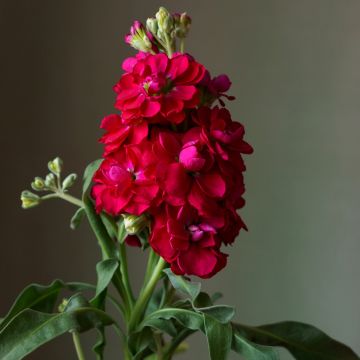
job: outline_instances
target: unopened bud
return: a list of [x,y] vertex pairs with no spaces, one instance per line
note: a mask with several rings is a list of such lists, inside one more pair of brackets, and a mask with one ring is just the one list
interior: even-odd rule
[[48,167],[51,172],[57,176],[59,176],[62,170],[63,161],[58,157],[48,163]]
[[133,25],[130,29],[130,33],[129,34],[125,36],[125,42],[137,50],[145,52],[152,52],[156,50],[156,47],[153,41],[153,39],[152,34],[148,32],[141,22],[137,21],[135,21]]
[[31,184],[32,189],[36,191],[40,191],[45,190],[45,182],[42,178],[38,177],[35,177],[34,181]]
[[139,216],[134,215],[122,214],[122,215],[124,219],[124,226],[126,231],[129,235],[133,235],[139,233],[148,225],[149,221],[148,217],[144,214],[143,214]]
[[62,189],[65,190],[70,188],[75,182],[77,178],[77,174],[73,173],[69,175],[64,179],[64,180],[62,184]]
[[61,313],[65,311],[66,308],[69,303],[69,300],[65,298],[64,298],[61,303],[60,303],[58,307],[58,311]]
[[56,182],[55,175],[52,173],[50,173],[46,176],[45,181],[45,185],[46,187],[51,189],[56,187]]
[[158,23],[156,19],[154,18],[148,18],[146,22],[146,26],[148,31],[150,32],[155,36],[157,35],[158,27]]
[[158,12],[157,12],[155,16],[157,20],[158,24],[158,32],[171,35],[170,34],[174,27],[174,20],[172,16],[165,7],[160,7]]
[[24,209],[28,209],[37,206],[41,202],[41,198],[37,195],[27,190],[26,190],[21,193],[22,208]]
[[190,29],[192,20],[191,19],[186,13],[182,13],[180,16],[179,30],[177,31],[180,32],[176,35],[179,37],[183,37],[183,38],[187,36]]

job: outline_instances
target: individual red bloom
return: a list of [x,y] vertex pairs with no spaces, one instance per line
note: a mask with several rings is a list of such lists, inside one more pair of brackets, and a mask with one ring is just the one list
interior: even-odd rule
[[221,97],[224,97],[229,100],[234,100],[235,98],[234,96],[230,96],[225,94],[230,88],[232,83],[229,78],[226,74],[222,74],[213,78],[211,78],[209,71],[206,72],[203,79],[200,84],[202,91],[203,105],[211,106],[213,102],[217,99],[223,107],[225,104]]
[[[217,169],[213,166],[213,160],[207,149],[196,135],[199,129],[193,128],[182,136],[183,144],[170,132],[159,132],[157,138],[155,146],[160,159],[158,166],[158,174],[159,182],[164,192],[165,200],[169,203],[175,206],[183,205],[189,202],[200,211],[202,215],[211,216],[208,212],[212,210],[216,204],[216,200],[224,198],[226,190],[226,183]],[[167,158],[161,154],[172,154],[171,158]],[[165,158],[165,162],[160,160]]]
[[201,107],[194,116],[194,121],[203,127],[202,135],[203,141],[205,141],[215,154],[216,153],[224,159],[228,160],[228,155],[229,151],[234,151],[239,153],[250,154],[253,152],[252,147],[246,142],[243,139],[245,132],[243,125],[232,120],[230,112],[226,109],[217,107],[211,109],[207,107]]
[[220,230],[219,228],[218,234],[224,244],[228,245],[233,243],[238,235],[241,229],[247,230],[246,225],[241,218],[237,213],[231,206],[227,206],[225,212],[225,224]]
[[171,59],[163,53],[153,55],[140,53],[134,58],[127,59],[122,66],[126,72],[115,86],[114,89],[117,94],[115,106],[122,111],[122,115],[125,120],[136,118],[147,118],[152,122],[171,122],[176,124],[182,122],[185,117],[185,109],[190,109],[196,107],[199,103],[199,93],[196,86],[203,78],[205,71],[204,67],[189,56],[184,54],[175,54]]
[[135,215],[139,215],[148,210],[150,206],[154,204],[159,190],[155,175],[156,169],[157,159],[153,153],[151,143],[145,141],[138,145],[129,145],[125,146],[119,151],[104,160],[100,166],[93,179],[95,183],[92,190],[92,195],[95,200],[97,212],[104,210],[110,214],[115,215],[123,213],[127,213]]
[[188,207],[184,207],[176,208],[167,206],[165,211],[156,215],[155,218],[153,231],[150,238],[150,244],[154,250],[162,256],[165,260],[171,264],[171,268],[173,272],[179,275],[195,275],[204,278],[208,278],[212,276],[225,266],[227,255],[222,253],[219,249],[221,245],[221,241],[217,234],[217,230],[216,225],[211,223],[211,220],[198,217],[195,210]]
[[124,144],[138,144],[147,137],[148,133],[148,124],[142,119],[135,119],[127,124],[121,116],[116,114],[112,114],[104,118],[101,123],[100,127],[106,131],[99,141],[105,145],[105,148],[103,156],[105,157],[117,151]]

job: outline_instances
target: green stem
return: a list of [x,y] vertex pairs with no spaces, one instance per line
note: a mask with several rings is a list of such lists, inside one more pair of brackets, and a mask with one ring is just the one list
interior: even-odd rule
[[79,334],[78,333],[74,331],[72,334],[73,341],[76,351],[78,359],[79,360],[85,360],[85,356],[81,345],[80,338]]
[[126,246],[125,244],[120,244],[120,249],[119,253],[120,261],[120,270],[122,277],[123,285],[124,283],[125,292],[128,302],[130,306],[130,311],[131,311],[134,304],[134,297],[129,278],[128,269],[127,259]]
[[153,272],[153,268],[155,264],[155,263],[159,257],[150,247],[147,265],[144,279],[144,283],[145,285],[148,281],[150,277]]
[[193,333],[194,333],[194,331],[189,329],[183,329],[172,341],[164,351],[163,360],[170,360],[172,356],[176,351],[181,343],[189,336]]
[[157,352],[157,360],[163,360],[163,350],[162,337],[160,333],[154,333],[154,339],[156,344]]
[[[96,212],[90,199],[88,196],[85,196],[83,202],[84,200],[84,209],[91,227],[94,232],[97,239],[102,252],[102,258],[105,259],[112,258],[116,258],[116,247],[114,243],[108,234],[105,227],[100,218]],[[114,285],[124,302],[125,308],[125,316],[127,319],[130,315],[130,305],[128,302],[128,298],[126,295],[126,291],[120,275],[119,273],[115,273],[112,281]]]
[[71,203],[76,206],[80,207],[84,207],[84,203],[81,200],[70,195],[65,193],[56,191],[55,193],[49,194],[46,195],[41,198],[44,200],[46,200],[54,198],[60,198],[66,201]]
[[159,261],[154,269],[152,274],[147,283],[144,283],[143,289],[141,291],[138,299],[135,305],[130,319],[129,326],[129,330],[134,331],[140,319],[155,288],[158,281],[162,274],[162,271],[166,265],[165,259],[159,258]]
[[185,52],[185,38],[180,38],[180,52],[183,53]]
[[172,58],[173,53],[173,49],[171,40],[169,35],[167,33],[165,36],[166,43],[166,47],[167,53],[169,58]]

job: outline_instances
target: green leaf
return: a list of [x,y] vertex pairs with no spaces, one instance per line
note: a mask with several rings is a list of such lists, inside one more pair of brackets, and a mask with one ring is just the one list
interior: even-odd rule
[[171,320],[167,320],[159,318],[155,319],[148,319],[146,325],[153,328],[165,333],[166,333],[173,337],[177,335],[177,331]]
[[95,297],[99,296],[104,290],[106,290],[119,266],[119,262],[117,259],[111,258],[112,259],[107,259],[100,262],[96,265],[97,277],[98,277]]
[[232,338],[232,328],[230,323],[222,324],[218,321],[210,316],[204,316],[205,331],[207,338],[208,342],[208,346],[211,360],[226,360],[229,352],[231,348]]
[[184,309],[172,308],[163,308],[152,313],[147,316],[140,325],[139,328],[141,329],[146,326],[150,326],[153,319],[163,319],[168,320],[173,319],[177,320],[180,324],[186,328],[193,330],[200,330],[204,332],[204,322],[203,315],[198,313],[194,311]]
[[105,313],[97,309],[89,307],[78,307],[82,302],[77,298],[73,298],[73,304],[68,306],[66,312],[55,314],[50,314],[28,309],[22,311],[15,316],[0,333],[0,358],[3,360],[20,360],[43,344],[69,331],[75,330],[79,332],[83,332],[100,325],[110,325],[115,322]]
[[331,338],[323,332],[313,326],[302,323],[289,321],[256,327],[252,327],[238,324],[234,324],[234,331],[256,344],[271,346],[278,346],[286,348],[296,359],[305,360],[360,360],[359,356],[354,353],[349,347]]
[[227,324],[231,321],[235,314],[235,310],[233,307],[225,305],[214,305],[216,306],[212,306],[203,308],[197,308],[196,310],[201,312],[214,318],[218,321],[223,324]]
[[181,292],[186,295],[190,296],[190,300],[194,301],[199,294],[201,288],[201,284],[196,282],[191,282],[185,279],[184,277],[176,275],[171,271],[172,270],[168,268],[163,270],[168,277],[175,289]]
[[118,229],[118,231],[116,235],[117,238],[119,243],[122,244],[123,244],[128,234],[125,228],[125,223],[123,218],[121,216],[117,223]]
[[90,163],[86,168],[84,172],[83,179],[83,193],[85,194],[91,185],[92,179],[95,173],[99,167],[102,161],[102,159],[98,159]]
[[27,308],[44,312],[48,313],[53,311],[54,306],[60,291],[64,287],[64,283],[59,280],[55,280],[49,285],[45,286],[37,284],[32,284],[26,287],[18,296],[10,310],[3,320],[0,325],[0,330],[4,328],[18,313]]
[[116,239],[117,237],[117,226],[113,218],[109,215],[104,212],[100,212],[100,217],[109,235],[112,239]]
[[258,345],[253,343],[241,336],[237,330],[233,328],[233,332],[232,349],[241,355],[246,359],[267,360],[279,360],[279,356],[276,350],[270,347],[266,346]]
[[85,209],[81,207],[81,208],[78,209],[73,216],[70,221],[70,227],[72,230],[76,230],[79,226],[81,222],[85,215]]
[[[94,298],[90,301],[91,305],[101,310],[105,311],[105,305],[107,290],[107,288],[112,280],[113,277],[119,266],[119,263],[117,259],[107,259],[100,262],[96,265],[97,276],[98,280],[97,279],[96,293]],[[93,351],[94,351],[98,360],[102,360],[104,351],[106,344],[105,330],[103,326],[99,326],[101,327],[97,327],[98,333],[98,339],[96,343],[93,347]]]

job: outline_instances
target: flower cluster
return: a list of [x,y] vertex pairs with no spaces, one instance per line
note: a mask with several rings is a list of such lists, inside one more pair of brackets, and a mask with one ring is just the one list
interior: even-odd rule
[[221,250],[223,244],[232,244],[240,230],[247,227],[235,210],[244,206],[244,189],[243,174],[245,167],[241,154],[251,154],[252,147],[243,140],[244,128],[240,123],[232,120],[230,112],[226,109],[223,99],[234,99],[225,94],[232,84],[226,74],[212,78],[205,67],[188,54],[175,51],[176,37],[183,41],[189,29],[190,19],[186,14],[170,14],[161,8],[156,17],[148,20],[146,29],[139,21],[135,22],[125,41],[140,51],[136,55],[125,60],[122,66],[124,73],[114,88],[116,95],[115,108],[120,112],[102,119],[101,128],[106,131],[100,140],[104,145],[104,160],[95,174],[92,194],[98,212],[105,211],[113,216],[124,215],[145,216],[151,220],[149,243],[152,248],[169,263],[173,272],[179,274],[195,275],[204,278],[211,277],[226,265],[227,257]]

